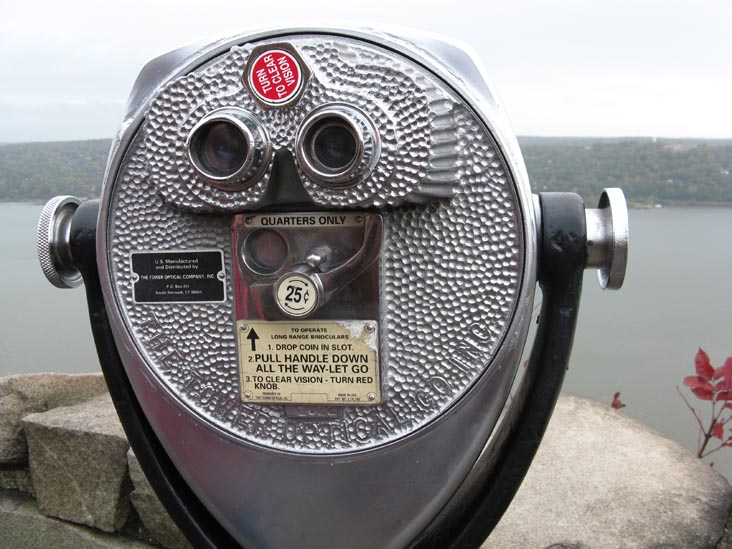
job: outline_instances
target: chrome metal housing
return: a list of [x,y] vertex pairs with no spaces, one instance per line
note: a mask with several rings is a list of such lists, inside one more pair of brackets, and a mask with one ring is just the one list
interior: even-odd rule
[[[492,88],[469,50],[446,40],[402,30],[397,34],[341,28],[291,28],[245,34],[211,44],[181,49],[151,62],[142,72],[133,89],[122,129],[114,142],[104,184],[98,228],[98,252],[101,283],[114,335],[128,376],[143,409],[164,448],[195,493],[240,544],[283,547],[399,547],[408,545],[449,503],[480,466],[490,439],[501,427],[499,417],[510,406],[509,391],[517,371],[531,317],[536,279],[536,227],[528,179],[518,144]],[[324,430],[321,443],[302,444],[310,429],[328,429],[331,437],[343,436],[337,418],[272,437],[265,426],[298,424],[276,407],[258,407],[224,399],[213,402],[207,384],[224,378],[230,351],[218,351],[218,364],[199,363],[216,374],[197,380],[176,365],[200,351],[199,336],[170,347],[183,318],[176,307],[164,315],[161,308],[133,309],[120,266],[128,264],[125,250],[116,246],[127,237],[119,231],[134,220],[122,220],[119,212],[144,207],[134,201],[141,197],[171,233],[148,229],[150,246],[175,246],[185,232],[190,245],[210,246],[204,231],[216,232],[215,247],[228,239],[228,220],[211,215],[193,219],[195,212],[241,212],[253,207],[264,191],[255,183],[236,199],[206,194],[193,185],[192,200],[178,205],[180,187],[156,187],[163,198],[144,196],[126,180],[146,174],[142,151],[149,120],[157,111],[148,109],[162,91],[197,71],[210,75],[214,61],[231,53],[245,58],[252,45],[290,40],[313,52],[306,40],[346,43],[398,58],[405,69],[433,77],[441,93],[462,106],[456,116],[486,136],[479,141],[490,161],[474,169],[474,177],[492,170],[491,184],[510,194],[513,211],[490,211],[496,219],[507,218],[506,237],[517,244],[501,269],[515,277],[504,321],[499,330],[487,323],[471,324],[462,316],[456,328],[475,341],[490,341],[490,350],[465,355],[451,367],[457,376],[461,367],[469,372],[449,398],[441,396],[439,376],[430,377],[409,402],[428,406],[417,421],[399,418],[388,407],[401,386],[410,382],[393,369],[404,348],[387,348],[383,353],[386,402],[369,415],[373,438],[328,445]],[[315,203],[333,208],[409,206],[402,218],[385,218],[386,258],[382,272],[386,315],[399,299],[389,275],[410,247],[395,238],[430,225],[430,216],[452,200],[467,208],[469,199],[456,194],[455,185],[440,167],[439,158],[406,189],[396,182],[388,194],[379,195],[375,177],[388,178],[382,136],[382,155],[370,178],[327,195],[328,189],[305,187]],[[386,317],[381,319],[382,338],[403,343],[425,368],[424,351],[401,335],[406,332],[439,337],[441,326],[428,315],[438,309],[426,307],[410,326]],[[452,268],[450,254],[438,257],[422,253],[418,258],[435,273]],[[205,311],[224,326],[231,319],[229,302]],[[467,223],[459,230],[432,235],[434,241],[482,230]],[[272,512],[288,516],[288,528],[272,528]],[[433,147],[450,155],[451,143],[436,141]],[[238,431],[230,425],[240,420],[253,427]],[[417,293],[424,280],[407,276]],[[174,378],[154,365],[168,364]],[[216,344],[230,337],[223,328]],[[425,212],[425,217],[410,217],[414,211]],[[358,411],[356,426],[365,424]],[[223,409],[224,419],[212,416]],[[449,211],[438,219],[449,220]]]

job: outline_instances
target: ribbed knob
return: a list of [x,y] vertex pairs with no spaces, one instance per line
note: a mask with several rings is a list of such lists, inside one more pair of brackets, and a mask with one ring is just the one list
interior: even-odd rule
[[83,280],[80,272],[75,266],[70,247],[70,231],[73,214],[81,203],[78,198],[71,196],[57,196],[46,203],[41,213],[37,229],[37,248],[40,265],[44,274],[50,283],[59,288],[73,288],[79,286]]

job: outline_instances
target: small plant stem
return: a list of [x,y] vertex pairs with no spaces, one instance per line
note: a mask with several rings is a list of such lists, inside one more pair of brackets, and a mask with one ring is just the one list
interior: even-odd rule
[[704,457],[704,452],[709,442],[713,437],[712,433],[714,429],[716,422],[716,418],[713,418],[709,428],[704,434],[704,440],[701,447],[696,457],[700,458]]
[[701,420],[694,408],[692,407],[691,406],[686,398],[677,386],[677,388],[676,386],[677,391],[697,421],[698,425],[699,425],[700,431],[704,431],[701,421]]
[[705,458],[714,453],[720,450],[726,446],[723,445],[721,445],[707,452],[702,456],[700,457]]

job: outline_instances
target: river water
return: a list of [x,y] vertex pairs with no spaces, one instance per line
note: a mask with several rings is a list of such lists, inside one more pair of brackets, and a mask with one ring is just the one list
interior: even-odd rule
[[[624,412],[695,451],[698,427],[676,390],[677,385],[701,414],[707,413],[706,402],[697,401],[682,385],[683,377],[694,373],[694,356],[701,345],[717,367],[732,353],[732,208],[665,208],[630,211],[631,234],[630,257],[625,285],[620,292],[600,291],[593,271],[587,273],[575,345],[564,391],[610,403],[614,391],[620,391]],[[87,318],[83,288],[61,291],[47,283],[38,266],[35,249],[35,228],[41,205],[0,203],[0,252],[3,258],[0,274],[0,375],[41,371],[77,372],[99,372]],[[726,448],[710,457],[720,471],[732,479],[732,448]],[[613,452],[612,441],[608,441],[608,452]]]

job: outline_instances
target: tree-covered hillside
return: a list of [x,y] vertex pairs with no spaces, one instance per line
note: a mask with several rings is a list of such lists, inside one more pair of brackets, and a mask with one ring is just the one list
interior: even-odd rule
[[646,139],[622,141],[588,141],[571,145],[554,143],[523,145],[523,152],[534,191],[557,190],[578,192],[589,202],[593,202],[604,187],[621,187],[632,204],[732,204],[732,144],[721,144],[710,142],[672,140],[654,141]]
[[44,201],[54,196],[68,194],[77,196],[81,198],[98,197],[111,140],[97,140],[39,143],[7,144],[0,147],[0,201]]
[[[534,191],[573,191],[582,195],[589,204],[594,204],[602,187],[617,186],[623,188],[629,201],[634,204],[732,204],[732,141],[577,138],[539,138],[527,137],[520,140]],[[8,144],[0,145],[0,201],[42,201],[59,194],[71,194],[84,198],[98,196],[110,143],[109,140]]]

